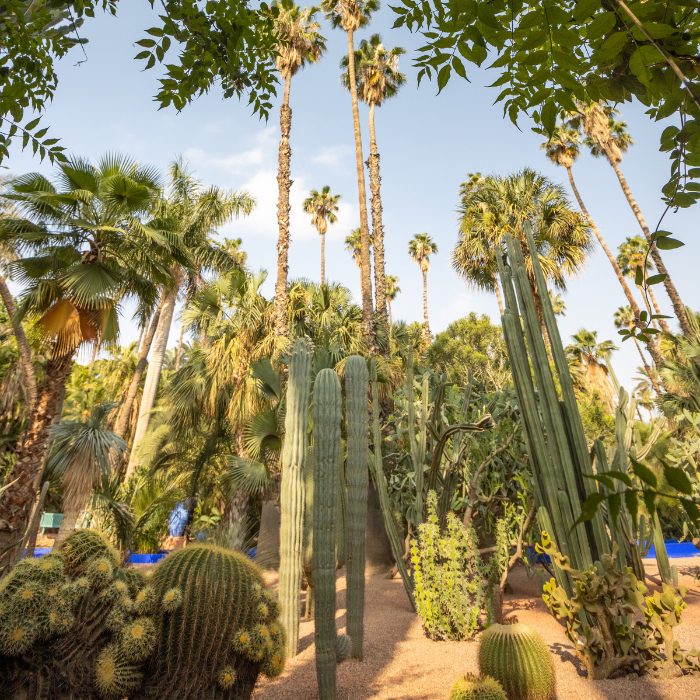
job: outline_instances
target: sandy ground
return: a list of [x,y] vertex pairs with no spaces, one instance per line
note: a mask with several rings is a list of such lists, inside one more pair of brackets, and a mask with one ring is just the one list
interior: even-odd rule
[[[417,700],[447,700],[454,681],[466,672],[478,672],[478,642],[436,642],[425,638],[419,617],[412,613],[400,579],[388,580],[380,576],[371,576],[367,578],[366,595],[364,657],[362,662],[346,662],[338,667],[337,678],[338,700],[394,699]],[[562,627],[549,613],[540,596],[538,580],[527,578],[524,568],[518,568],[511,575],[512,593],[506,596],[504,610],[507,614],[515,612],[521,621],[532,626],[540,632],[552,651],[556,667],[558,700],[700,700],[700,679],[688,676],[670,681],[639,678],[589,682]],[[313,620],[300,624],[300,654],[288,662],[284,674],[273,682],[262,678],[253,696],[255,700],[313,700],[317,698],[313,637]],[[683,623],[675,632],[682,649],[700,648],[700,586],[692,579],[700,559],[673,559],[681,574],[679,583],[690,589],[687,597],[688,607],[683,614]],[[345,632],[345,577],[342,571],[338,578],[337,623],[339,632]],[[648,563],[648,573],[657,574],[655,562]],[[276,585],[275,577],[269,577],[269,584]]]

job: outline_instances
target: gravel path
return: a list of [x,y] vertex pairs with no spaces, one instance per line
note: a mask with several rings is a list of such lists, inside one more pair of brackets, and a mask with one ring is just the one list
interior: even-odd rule
[[[473,642],[434,642],[425,637],[418,617],[412,613],[400,579],[388,580],[379,575],[367,578],[366,595],[364,658],[362,662],[348,662],[339,666],[337,676],[338,700],[447,700],[454,681],[466,672],[478,672],[478,644]],[[687,677],[671,680],[653,680],[645,678],[622,679],[589,683],[562,626],[550,615],[541,599],[537,580],[527,578],[524,568],[520,567],[511,574],[512,594],[506,595],[504,609],[506,613],[516,612],[520,620],[538,630],[553,652],[557,676],[558,700],[700,700],[700,678]],[[256,700],[314,700],[318,698],[316,683],[313,638],[313,621],[301,623],[300,636],[301,653],[287,664],[284,674],[273,682],[262,678],[253,696]],[[683,649],[700,648],[700,588],[692,578],[700,559],[677,559],[671,562],[679,566],[680,583],[690,589],[687,599],[688,607],[683,614],[683,623],[675,632]],[[345,632],[345,577],[342,571],[338,578],[337,623],[340,632]],[[657,574],[654,561],[648,564],[648,573]],[[272,577],[267,580],[273,585],[277,583]]]

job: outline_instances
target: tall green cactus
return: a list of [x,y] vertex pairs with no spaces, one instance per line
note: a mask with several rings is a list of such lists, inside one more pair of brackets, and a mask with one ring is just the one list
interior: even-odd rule
[[282,608],[282,622],[287,632],[287,654],[290,658],[296,655],[298,647],[300,586],[302,570],[303,527],[305,499],[304,476],[304,461],[308,436],[308,410],[311,376],[311,368],[314,350],[312,342],[307,338],[298,338],[293,344],[289,366],[285,424],[285,436],[282,460],[279,589]]
[[345,465],[345,457],[342,442],[341,443],[338,456],[338,472],[336,494],[336,524],[335,528],[336,536],[336,568],[341,569],[346,563],[347,554],[346,533],[347,507],[347,495]]
[[348,458],[347,462],[347,629],[352,642],[352,657],[361,660],[363,649],[363,629],[365,574],[365,534],[367,510],[368,472],[367,458],[368,450],[368,391],[369,375],[364,357],[352,356],[347,361],[345,371]]
[[304,540],[303,545],[303,569],[307,582],[305,614],[305,619],[310,619],[314,612],[314,589],[313,566],[313,505],[314,483],[314,446],[308,446],[306,455],[304,468],[305,490]]
[[314,453],[314,534],[313,551],[315,594],[315,633],[317,677],[320,700],[336,700],[336,633],[335,620],[336,598],[335,515],[338,474],[338,463],[341,440],[342,399],[340,382],[336,373],[331,369],[324,369],[316,375],[313,396]]

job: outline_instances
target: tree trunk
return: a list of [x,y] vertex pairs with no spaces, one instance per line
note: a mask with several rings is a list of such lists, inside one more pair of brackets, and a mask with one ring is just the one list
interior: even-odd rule
[[683,333],[689,336],[691,331],[685,312],[685,308],[666,268],[656,246],[652,241],[650,231],[625,179],[621,172],[619,165],[614,159],[608,158],[617,176],[625,196],[650,246],[650,254],[656,266],[658,273],[667,275],[663,283],[671,301]]
[[139,463],[138,452],[139,443],[146,433],[150,419],[150,412],[154,406],[162,367],[173,317],[178,291],[177,277],[173,286],[167,293],[164,299],[159,321],[153,344],[153,353],[149,364],[141,402],[137,424],[126,474],[127,479],[131,476]]
[[63,499],[65,503],[63,517],[60,527],[52,548],[52,552],[57,551],[61,545],[65,540],[74,530],[81,512],[86,507],[90,497],[91,489],[86,493],[76,494],[72,494],[67,498]]
[[[644,300],[647,312],[650,319],[653,313],[648,299],[644,293],[643,287],[636,285],[638,289]],[[650,321],[653,327],[658,329],[657,325],[655,321]]]
[[37,475],[43,464],[48,442],[48,429],[57,413],[63,394],[65,383],[73,365],[73,352],[57,358],[51,358],[46,364],[43,381],[39,390],[36,407],[31,424],[22,435],[15,456],[15,464],[8,482],[16,481],[0,497],[0,559],[4,556],[3,552],[7,547],[15,545],[22,539],[28,523],[31,509],[35,501],[35,490],[34,486]]
[[424,329],[423,333],[426,345],[430,345],[430,332],[428,315],[427,292],[427,270],[423,270],[423,294],[424,316]]
[[661,391],[657,381],[652,372],[651,368],[648,364],[642,350],[640,345],[637,339],[635,337],[634,341],[639,353],[643,363],[644,368],[657,395],[661,395]]
[[175,368],[175,372],[179,371],[181,359],[181,354],[183,341],[184,331],[184,324],[181,324],[181,328],[180,333],[177,352]]
[[350,81],[353,115],[359,197],[361,240],[360,260],[361,264],[362,320],[362,329],[364,338],[371,353],[376,351],[373,311],[370,246],[363,158],[355,71],[353,33],[351,28],[348,32],[348,73]]
[[[22,323],[18,323],[16,327],[12,324],[15,337],[17,344],[20,357],[20,362],[25,378],[25,389],[27,400],[28,411],[31,416],[37,401],[37,383],[33,365],[31,352]],[[5,305],[11,321],[17,313],[17,307],[4,279],[0,276],[0,295]]]
[[[655,310],[656,315],[661,315],[660,308],[655,298],[652,287],[648,287],[649,296]],[[658,319],[661,330],[667,333],[670,333],[670,329],[664,319]]]
[[[387,310],[384,251],[384,232],[382,220],[382,207],[380,189],[381,182],[380,171],[380,157],[377,149],[374,118],[375,114],[375,104],[371,103],[369,113],[370,145],[370,153],[367,163],[369,170],[371,197],[371,205],[374,257],[375,304],[378,322],[383,325],[387,325]],[[387,348],[387,358],[389,355],[389,348]]]
[[325,233],[321,234],[322,241],[321,248],[321,284],[324,285],[325,283]]
[[500,288],[497,277],[498,276],[494,274],[493,278],[495,291],[499,308],[500,315],[503,316],[505,312],[501,295]]
[[138,362],[136,366],[135,371],[113,432],[119,437],[123,438],[129,423],[133,404],[137,396],[141,378],[146,366],[148,354],[158,325],[162,307],[162,298],[152,318],[147,335],[141,348]]
[[275,291],[274,312],[274,328],[276,337],[287,337],[286,311],[288,296],[287,284],[288,276],[288,253],[290,241],[289,231],[290,201],[290,193],[292,182],[290,174],[291,150],[289,140],[292,118],[292,111],[289,105],[289,98],[291,75],[287,75],[285,82],[284,99],[280,111],[281,140],[279,146],[278,173],[277,179],[278,183],[278,227],[279,231],[277,249],[277,279]]
[[88,381],[91,377],[92,373],[96,359],[98,353],[101,345],[99,337],[94,344],[93,352],[91,358],[88,369]]

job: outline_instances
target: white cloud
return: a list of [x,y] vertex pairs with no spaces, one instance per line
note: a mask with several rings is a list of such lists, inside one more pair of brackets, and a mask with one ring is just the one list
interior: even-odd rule
[[342,145],[343,146],[335,146],[327,147],[321,150],[320,153],[312,158],[312,163],[332,166],[336,166],[341,164],[347,157],[351,151],[350,147]]

